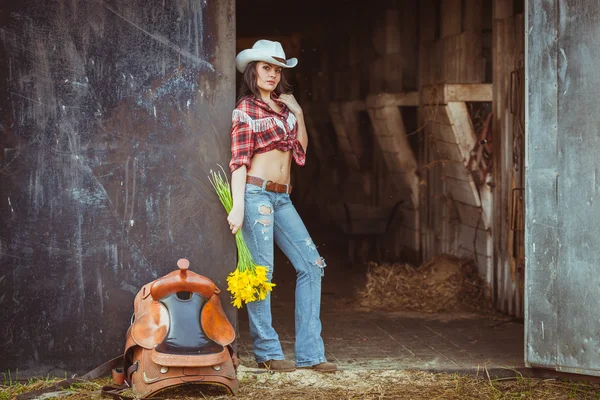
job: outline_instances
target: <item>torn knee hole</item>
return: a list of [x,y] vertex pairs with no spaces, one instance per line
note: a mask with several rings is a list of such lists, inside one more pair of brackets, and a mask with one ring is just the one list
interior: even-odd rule
[[259,205],[259,213],[263,215],[271,215],[273,211],[272,211],[271,207],[265,205],[261,205],[260,207]]
[[322,268],[324,268],[326,265],[324,259],[321,257],[316,260],[314,264],[319,267]]
[[257,222],[255,223],[260,223],[262,225],[266,227],[266,226],[270,226],[271,222],[270,220],[266,219],[260,219],[255,221]]

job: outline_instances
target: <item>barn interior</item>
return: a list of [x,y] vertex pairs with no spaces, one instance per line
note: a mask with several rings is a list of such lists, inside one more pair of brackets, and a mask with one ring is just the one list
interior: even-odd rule
[[[368,352],[373,359],[417,359],[418,349],[435,348],[424,360],[446,358],[439,366],[451,369],[486,361],[471,355],[486,354],[499,364],[522,365],[523,326],[514,320],[500,329],[491,314],[523,319],[524,242],[523,218],[524,154],[524,0],[410,0],[363,2],[338,1],[322,2],[312,0],[275,5],[237,1],[237,52],[250,47],[260,37],[282,42],[287,58],[298,57],[299,65],[286,73],[305,115],[310,144],[305,167],[293,167],[293,200],[328,265],[323,285],[323,324],[326,343],[333,343],[330,355],[347,367]],[[373,313],[340,319],[330,305],[346,297],[350,309],[367,283],[372,263],[392,265],[391,271],[407,263],[418,266],[445,255],[472,262],[483,285],[482,303],[491,305],[489,315],[438,326],[418,319],[426,314],[418,311],[410,317],[373,317]],[[293,270],[280,252],[276,259],[275,281],[279,286],[273,304],[276,323],[287,344],[293,342]],[[341,340],[341,331],[371,338],[370,346],[349,356],[346,347],[336,348],[335,339]],[[388,349],[400,337],[427,338],[400,352]],[[242,345],[250,359],[249,341],[244,326],[245,313],[241,313]],[[471,354],[462,361],[447,354]],[[373,354],[373,348],[386,349],[379,358]],[[476,341],[482,347],[470,348],[468,342]],[[465,331],[478,332],[466,339]]]
[[[259,38],[280,40],[288,56],[299,58],[298,68],[287,71],[305,115],[310,141],[306,167],[293,167],[293,199],[327,263],[322,296],[325,341],[331,355],[345,366],[365,364],[374,367],[430,366],[448,369],[482,364],[490,356],[500,365],[515,365],[523,361],[523,172],[524,136],[523,105],[524,17],[522,0],[407,0],[363,2],[308,0],[284,3],[185,0],[88,2],[24,0],[0,8],[0,82],[0,191],[0,305],[0,370],[20,370],[20,376],[84,372],[122,351],[134,296],[143,285],[172,271],[178,258],[189,257],[193,270],[211,278],[222,289],[235,261],[235,245],[224,221],[224,211],[206,177],[212,168],[229,160],[227,134],[235,92],[233,55]],[[400,275],[410,263],[416,271],[444,254],[469,261],[482,284],[480,303],[493,305],[485,312],[458,319],[417,310],[409,313],[357,310],[357,291],[368,287],[373,264],[392,263],[384,276]],[[276,255],[274,320],[286,351],[292,349],[294,273],[280,253]],[[235,325],[240,317],[240,348],[250,359],[245,314],[224,301],[225,312]],[[414,285],[390,290],[386,298],[417,296]],[[444,283],[439,274],[424,280],[429,284]]]

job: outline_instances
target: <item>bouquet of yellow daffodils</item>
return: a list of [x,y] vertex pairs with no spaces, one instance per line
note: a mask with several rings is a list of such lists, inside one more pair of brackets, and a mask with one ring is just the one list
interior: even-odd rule
[[[268,281],[267,274],[267,267],[256,265],[253,260],[249,250],[243,238],[241,230],[238,230],[235,235],[238,257],[237,267],[234,272],[230,273],[227,278],[228,286],[228,291],[232,294],[233,298],[232,304],[237,308],[241,308],[243,303],[247,303],[257,300],[264,300],[275,284]],[[220,172],[215,172],[211,170],[209,179],[217,194],[227,213],[231,211],[233,204],[230,186],[228,180],[222,176]]]

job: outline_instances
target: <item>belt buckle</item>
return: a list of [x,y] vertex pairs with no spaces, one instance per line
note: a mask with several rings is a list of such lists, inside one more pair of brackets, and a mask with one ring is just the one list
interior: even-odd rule
[[274,182],[270,180],[267,180],[265,184],[265,190],[269,190],[268,188],[269,184],[273,184]]

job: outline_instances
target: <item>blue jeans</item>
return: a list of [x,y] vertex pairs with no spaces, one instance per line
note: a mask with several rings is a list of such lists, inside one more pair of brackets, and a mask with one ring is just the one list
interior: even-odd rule
[[[270,192],[256,185],[246,184],[245,191],[245,214],[242,229],[243,236],[256,264],[268,267],[268,278],[272,278],[274,263],[274,243],[283,251],[293,265],[297,273],[295,300],[295,358],[297,366],[312,366],[326,361],[321,333],[320,309],[321,283],[325,265],[290,199],[288,194]],[[271,298],[269,294],[265,300],[251,302],[246,305],[249,317],[250,332],[255,358],[258,363],[274,360],[283,360],[284,356],[278,336],[272,325]]]

